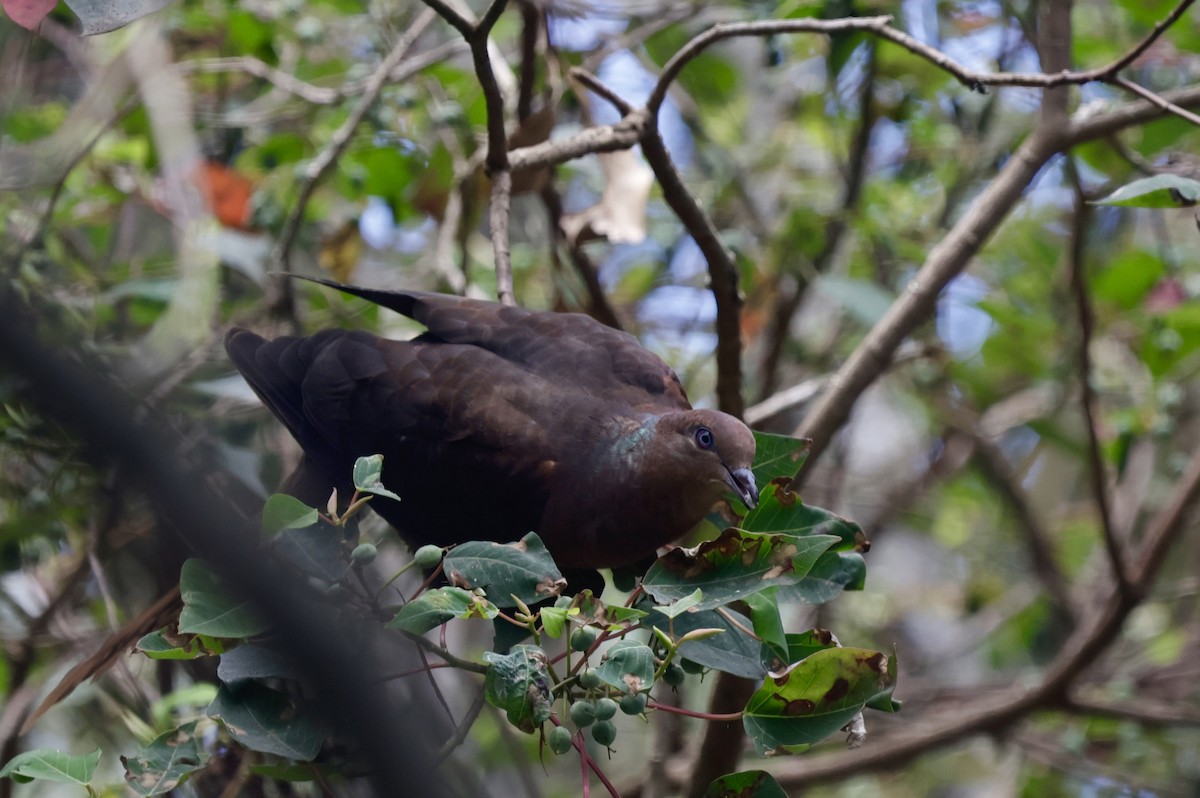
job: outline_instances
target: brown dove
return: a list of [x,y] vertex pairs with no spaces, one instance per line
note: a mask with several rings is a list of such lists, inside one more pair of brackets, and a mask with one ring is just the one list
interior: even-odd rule
[[751,467],[756,449],[753,434],[740,420],[716,410],[692,409],[675,372],[630,336],[580,314],[541,312],[472,299],[415,291],[371,290],[315,280],[400,313],[422,323],[428,331],[411,341],[390,340],[363,331],[327,329],[308,337],[282,337],[269,341],[243,329],[231,329],[224,341],[231,360],[265,404],[284,423],[305,453],[283,490],[320,507],[335,486],[346,497],[355,458],[380,452],[384,457],[383,484],[402,498],[398,501],[376,496],[369,503],[414,546],[429,543],[444,546],[470,540],[514,541],[535,530],[563,570],[621,567],[639,562],[692,529],[728,491],[753,508],[759,497]]

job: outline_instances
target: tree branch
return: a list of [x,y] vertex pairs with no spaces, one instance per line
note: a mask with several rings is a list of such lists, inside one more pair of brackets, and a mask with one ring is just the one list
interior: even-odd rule
[[1100,523],[1101,533],[1115,582],[1121,592],[1128,592],[1129,586],[1123,553],[1114,528],[1107,486],[1107,474],[1098,434],[1096,414],[1096,396],[1092,381],[1091,343],[1093,339],[1095,318],[1088,292],[1085,261],[1087,230],[1090,217],[1089,207],[1073,162],[1068,160],[1068,177],[1076,190],[1070,233],[1069,259],[1070,285],[1077,309],[1079,330],[1078,367],[1081,396],[1081,409],[1084,422],[1088,456],[1087,471],[1093,500]]
[[[1076,629],[1037,687],[1013,689],[956,709],[919,727],[910,726],[896,739],[878,740],[875,745],[858,750],[796,760],[774,771],[777,778],[786,790],[842,779],[847,772],[861,773],[903,766],[922,753],[950,744],[959,743],[969,736],[1001,730],[1039,709],[1070,706],[1070,686],[1116,638],[1128,614],[1138,604],[1113,588],[1098,609]],[[1140,555],[1129,576],[1134,596],[1142,593],[1152,583],[1166,554],[1185,528],[1188,514],[1200,496],[1200,452],[1195,453],[1185,475],[1177,481],[1168,504],[1157,513],[1148,525]]]

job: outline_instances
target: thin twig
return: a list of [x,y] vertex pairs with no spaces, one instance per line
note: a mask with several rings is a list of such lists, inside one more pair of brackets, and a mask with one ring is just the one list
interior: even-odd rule
[[[348,81],[338,87],[327,87],[317,86],[302,80],[290,73],[272,66],[252,56],[200,59],[178,63],[173,67],[183,74],[241,72],[267,81],[277,88],[314,105],[331,105],[362,94],[371,78],[367,77]],[[424,68],[468,49],[466,42],[455,41],[444,43],[413,56],[412,63],[399,64],[387,78],[388,82],[397,82]],[[215,120],[228,121],[228,115],[216,115]],[[243,119],[234,119],[241,122],[250,121]]]
[[1074,614],[1068,584],[1055,556],[1051,535],[1035,511],[1016,474],[1003,453],[993,441],[979,432],[977,424],[959,429],[973,444],[975,461],[1011,512],[1017,530],[1022,537],[1035,573],[1053,604],[1070,620]]
[[488,150],[485,165],[487,171],[493,175],[509,168],[507,156],[507,139],[504,116],[504,100],[493,70],[488,50],[488,35],[507,4],[507,0],[493,0],[486,12],[467,38],[470,45],[477,77],[484,95],[487,117]]
[[636,145],[641,138],[649,117],[644,109],[639,109],[627,115],[615,124],[589,127],[571,136],[512,150],[508,155],[509,166],[516,171],[559,164],[592,154],[628,149]]
[[486,703],[486,691],[481,687],[472,703],[457,726],[454,733],[434,756],[435,767],[446,760],[453,751],[465,741],[473,725],[482,711]]
[[[646,102],[646,107],[655,114],[665,100],[670,86],[687,64],[712,44],[728,38],[795,33],[821,33],[828,34],[852,31],[870,31],[878,34],[887,29],[893,17],[883,16],[846,18],[829,20],[810,18],[717,24],[690,40],[671,57],[664,66],[655,85]],[[937,53],[924,45],[919,45],[925,49]]]
[[433,12],[427,10],[417,18],[368,79],[361,96],[342,125],[336,130],[323,150],[307,166],[296,204],[286,220],[270,258],[277,268],[287,270],[292,246],[298,233],[305,209],[320,180],[346,149],[355,132],[412,45],[434,18]]
[[1195,125],[1200,126],[1200,116],[1169,101],[1163,96],[1124,78],[1114,77],[1111,82],[1147,100],[1163,110],[1178,116]]
[[1091,344],[1094,334],[1095,318],[1088,291],[1085,272],[1085,255],[1088,223],[1090,216],[1089,207],[1072,160],[1068,159],[1068,177],[1075,187],[1075,201],[1072,216],[1069,253],[1070,285],[1077,308],[1079,329],[1078,362],[1082,412],[1084,421],[1088,456],[1088,476],[1093,500],[1100,522],[1102,537],[1116,584],[1121,592],[1127,592],[1129,587],[1124,558],[1120,543],[1117,539],[1111,515],[1111,504],[1107,486],[1107,475],[1097,429],[1096,396],[1092,381]]
[[740,721],[744,717],[745,712],[736,712],[719,714],[700,712],[651,700],[647,702],[647,708],[679,715],[716,722]]
[[1078,715],[1097,716],[1132,721],[1148,727],[1179,726],[1200,726],[1200,714],[1186,705],[1170,704],[1139,698],[1135,701],[1109,702],[1070,696],[1059,706],[1063,711]]
[[404,636],[415,643],[421,648],[437,656],[452,666],[460,670],[482,674],[486,674],[488,669],[485,664],[457,657],[444,648],[421,636],[415,634],[405,633]]
[[475,24],[457,11],[441,0],[425,0],[425,4],[453,26],[465,39],[470,40],[475,30]]
[[725,246],[713,222],[685,186],[660,134],[656,120],[650,119],[640,141],[644,155],[661,185],[664,199],[696,243],[708,264],[710,285],[717,307],[716,325],[717,400],[720,410],[740,418],[745,410],[742,388],[740,307],[742,303],[737,267],[732,255]]
[[634,107],[592,73],[580,67],[572,67],[567,76],[577,81],[596,94],[614,106],[624,117],[633,112]]

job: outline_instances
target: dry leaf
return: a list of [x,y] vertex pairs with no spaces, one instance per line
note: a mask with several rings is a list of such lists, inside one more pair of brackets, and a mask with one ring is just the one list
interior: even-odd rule
[[646,207],[654,179],[653,172],[636,153],[629,149],[615,152],[598,154],[606,177],[606,184],[599,203],[579,213],[565,216],[562,221],[562,229],[573,246],[595,238],[605,238],[612,243],[640,243],[646,237]]

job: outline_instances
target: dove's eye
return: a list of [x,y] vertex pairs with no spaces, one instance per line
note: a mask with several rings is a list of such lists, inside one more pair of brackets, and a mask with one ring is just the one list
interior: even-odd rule
[[708,450],[712,449],[714,442],[714,437],[712,431],[706,427],[699,427],[695,433],[695,440],[697,444],[701,449]]

